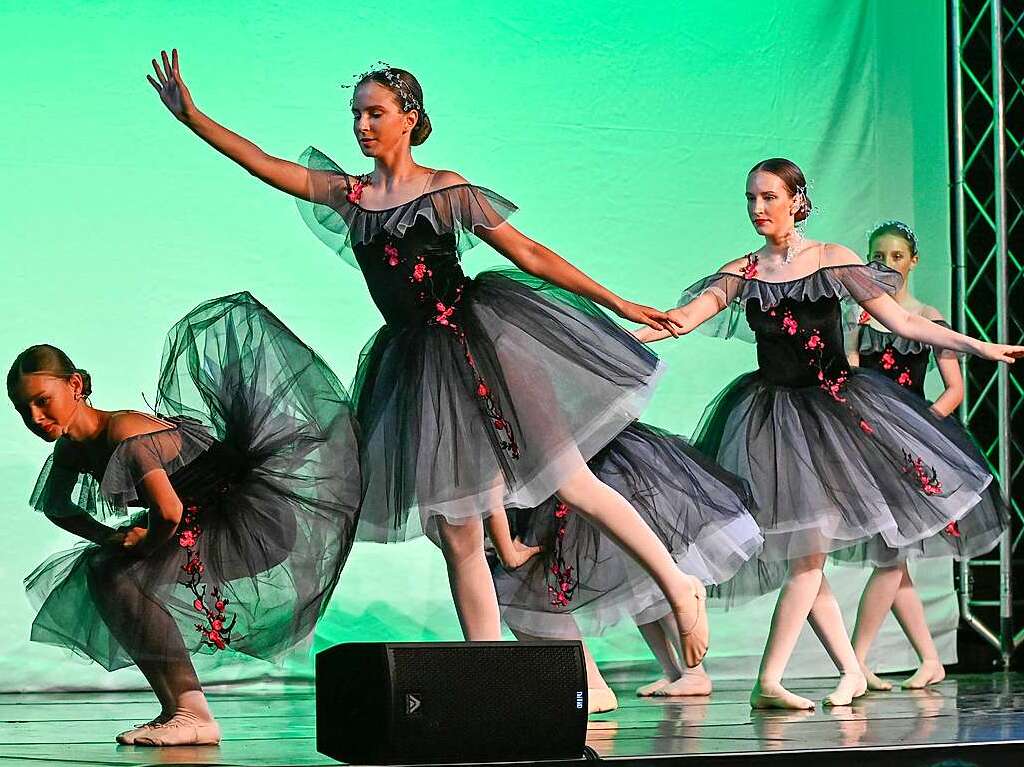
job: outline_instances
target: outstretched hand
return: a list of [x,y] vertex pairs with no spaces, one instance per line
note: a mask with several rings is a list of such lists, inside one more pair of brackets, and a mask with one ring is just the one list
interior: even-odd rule
[[651,307],[624,301],[618,311],[619,315],[625,319],[644,325],[656,330],[669,332],[673,337],[678,337],[680,328],[672,319],[668,313]]
[[187,121],[195,111],[195,106],[188,89],[183,82],[179,68],[177,49],[172,49],[170,59],[166,51],[161,51],[162,67],[156,58],[152,59],[152,65],[156,75],[147,75],[147,79],[157,92],[162,102],[177,119],[183,122]]
[[1018,359],[1024,358],[1024,347],[1020,346],[1006,345],[990,343],[986,343],[982,345],[981,353],[977,356],[990,360],[1011,364]]

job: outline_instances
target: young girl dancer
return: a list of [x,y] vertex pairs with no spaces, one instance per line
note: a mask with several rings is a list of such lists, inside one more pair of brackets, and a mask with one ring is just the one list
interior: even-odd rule
[[[907,559],[929,557],[972,558],[993,549],[1006,526],[1009,517],[994,481],[983,495],[983,500],[966,515],[934,535],[903,548],[891,548],[881,536],[834,554],[838,561],[875,565],[860,602],[852,643],[870,690],[888,690],[893,686],[872,673],[865,664],[868,652],[890,608],[920,658],[921,665],[915,673],[901,684],[906,689],[916,689],[940,682],[946,676],[925,618],[924,609],[907,568]],[[864,311],[848,355],[850,364],[876,370],[923,399],[925,376],[933,349],[925,344],[894,335]],[[899,221],[887,221],[875,228],[869,238],[869,256],[901,274],[903,281],[894,298],[907,312],[945,326],[941,313],[916,299],[909,291],[909,276],[919,262],[918,241],[910,227]],[[971,441],[955,418],[948,418],[963,399],[963,379],[954,353],[937,347],[933,352],[945,387],[930,409],[941,419],[948,436],[969,451],[974,451]]]
[[[814,708],[814,702],[786,691],[781,678],[807,617],[842,674],[839,685],[824,701],[826,705],[846,705],[866,690],[866,681],[844,628],[841,613],[822,570],[827,553],[879,535],[892,547],[902,547],[933,535],[977,505],[992,477],[976,455],[949,437],[942,423],[919,398],[877,372],[848,367],[844,349],[840,302],[852,298],[892,332],[921,342],[1009,363],[1024,353],[1024,348],[982,343],[906,311],[892,297],[901,284],[900,274],[880,264],[866,265],[846,247],[802,239],[795,226],[811,212],[803,172],[789,160],[777,158],[757,163],[747,176],[746,194],[749,218],[766,243],[758,250],[724,265],[718,272],[685,290],[680,306],[668,313],[684,334],[717,317],[711,332],[727,336],[739,333],[742,313],[757,344],[758,370],[736,379],[708,406],[695,443],[723,466],[749,481],[755,497],[755,515],[765,537],[764,558],[789,561],[789,571],[777,603],[751,704],[755,707]],[[665,331],[640,331],[648,341],[666,337]]]
[[[353,131],[362,153],[373,161],[372,172],[351,175],[312,147],[299,164],[272,157],[198,110],[182,80],[176,52],[163,56],[149,80],[170,112],[196,135],[261,180],[299,199],[305,220],[332,249],[359,268],[386,323],[363,350],[353,392],[362,436],[363,500],[361,524],[369,538],[399,541],[421,530],[437,534],[446,560],[452,592],[465,638],[490,641],[500,637],[499,609],[483,546],[483,517],[506,506],[533,508],[555,494],[594,521],[651,575],[669,602],[682,634],[680,654],[691,667],[702,659],[709,643],[704,588],[698,579],[680,572],[668,551],[625,498],[593,476],[585,461],[624,429],[643,409],[660,371],[658,359],[596,306],[595,302],[627,319],[671,332],[665,313],[621,299],[505,222],[516,207],[496,193],[471,184],[455,171],[426,168],[415,162],[410,149],[426,140],[432,129],[420,85],[409,72],[384,66],[359,77],[352,100]],[[468,279],[462,271],[459,255],[480,237],[523,270],[486,271]]]
[[49,558],[26,579],[27,592],[39,611],[32,625],[31,639],[72,649],[111,670],[137,664],[157,696],[162,710],[153,720],[118,735],[119,743],[146,746],[218,743],[221,731],[208,706],[189,654],[230,649],[258,658],[273,659],[310,635],[335,586],[355,536],[359,493],[358,454],[349,399],[332,372],[275,317],[246,292],[202,304],[172,328],[164,353],[154,416],[128,410],[101,410],[91,403],[92,378],[56,346],[36,345],[18,355],[7,376],[8,396],[32,433],[55,445],[32,494],[32,505],[57,525],[90,542]]

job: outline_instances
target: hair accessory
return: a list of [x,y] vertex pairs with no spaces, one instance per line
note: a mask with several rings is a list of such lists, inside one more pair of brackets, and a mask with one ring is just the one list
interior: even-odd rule
[[424,111],[422,106],[407,83],[403,79],[400,74],[383,61],[378,61],[376,66],[354,77],[354,84],[340,86],[344,88],[355,88],[359,83],[381,77],[386,81],[388,85],[399,97],[404,112],[408,112],[413,110]]
[[895,229],[907,240],[911,247],[911,251],[912,255],[917,255],[918,251],[918,242],[917,237],[912,228],[903,222],[895,219],[891,219],[880,222],[868,231],[867,236],[869,247],[872,240],[887,230]]

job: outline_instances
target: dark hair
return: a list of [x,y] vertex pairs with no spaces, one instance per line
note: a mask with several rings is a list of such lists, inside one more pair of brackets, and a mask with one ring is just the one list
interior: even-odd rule
[[91,376],[87,371],[76,367],[67,354],[57,347],[47,344],[38,344],[30,347],[19,354],[15,359],[7,375],[7,388],[9,396],[24,374],[43,373],[68,380],[73,374],[78,373],[83,380],[82,396],[87,399],[92,393]]
[[759,162],[749,170],[748,176],[758,172],[765,172],[773,174],[782,180],[788,192],[794,197],[802,197],[800,204],[794,215],[794,219],[798,222],[807,219],[813,209],[812,203],[807,193],[807,183],[803,171],[793,162],[784,158],[771,158]]
[[906,241],[909,246],[912,255],[918,255],[918,243],[916,235],[910,226],[901,221],[895,220],[889,220],[877,225],[871,232],[868,238],[868,245],[870,250],[871,245],[875,239],[881,236],[889,235],[902,238]]
[[368,71],[360,77],[356,84],[356,89],[368,82],[373,82],[386,88],[392,92],[403,112],[418,111],[418,117],[410,136],[410,145],[417,146],[423,144],[429,136],[432,130],[431,122],[424,106],[423,90],[417,78],[407,70],[391,67]]

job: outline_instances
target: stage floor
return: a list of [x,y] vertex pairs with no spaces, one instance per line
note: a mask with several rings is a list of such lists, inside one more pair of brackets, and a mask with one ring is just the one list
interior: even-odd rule
[[[850,707],[809,713],[752,712],[747,703],[748,681],[719,682],[712,697],[704,699],[636,699],[632,690],[648,678],[649,667],[614,669],[609,674],[621,702],[616,712],[591,716],[588,742],[602,757],[639,765],[645,761],[695,763],[694,757],[704,756],[700,764],[801,764],[828,760],[833,764],[935,764],[945,755],[973,763],[1017,764],[1024,739],[1024,674],[955,676],[928,690],[870,694]],[[210,691],[212,704],[225,733],[220,747],[184,747],[161,749],[117,746],[111,739],[116,732],[155,713],[152,697],[143,693],[0,694],[0,765],[81,765],[201,764],[262,766],[337,764],[315,751],[313,694],[310,687],[276,685],[226,692]],[[828,680],[798,680],[791,685],[795,692],[819,700],[830,689]]]

